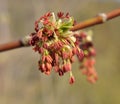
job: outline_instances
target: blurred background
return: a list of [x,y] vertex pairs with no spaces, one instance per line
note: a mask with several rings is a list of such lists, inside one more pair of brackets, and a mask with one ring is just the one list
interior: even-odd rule
[[[37,63],[39,56],[37,53],[33,52],[31,47],[27,48],[22,48],[0,53],[0,104],[60,104],[120,104],[120,63],[119,65],[120,59],[120,16],[104,24],[85,29],[87,30],[93,30],[94,34],[94,39],[93,39],[97,52],[97,56],[96,58],[97,62],[95,66],[99,76],[99,79],[97,83],[93,85],[86,81],[86,77],[82,75],[78,68],[79,66],[77,61],[73,66],[73,73],[77,81],[71,86],[68,81],[69,79],[69,74],[64,75],[63,77],[59,77],[58,75],[53,72],[51,76],[47,76],[38,71]],[[120,7],[120,0],[0,0],[0,43],[5,43],[9,41],[15,40],[30,34],[30,33],[34,31],[34,21],[45,13],[49,11],[53,11],[56,13],[60,11],[66,12],[70,12],[70,14],[79,22],[91,18],[99,13],[104,12],[108,12],[112,10]]]

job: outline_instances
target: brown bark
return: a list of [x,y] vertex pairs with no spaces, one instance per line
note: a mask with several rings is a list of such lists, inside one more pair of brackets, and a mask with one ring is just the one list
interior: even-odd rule
[[[101,24],[105,22],[104,20],[103,22],[103,17],[99,15],[95,17],[87,20],[79,23],[72,28],[71,27],[71,31],[75,31],[78,30],[92,26],[99,24]],[[23,44],[21,40],[17,40],[19,41],[8,42],[10,43],[2,44],[0,46],[0,52],[3,52],[4,51],[13,49],[22,47],[27,46]],[[104,14],[106,17],[106,21],[110,20],[116,17],[120,16],[120,9],[115,9],[117,10],[114,10],[106,14]]]

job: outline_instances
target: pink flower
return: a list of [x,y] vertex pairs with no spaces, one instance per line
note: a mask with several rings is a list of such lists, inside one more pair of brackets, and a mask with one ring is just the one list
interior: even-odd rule
[[39,47],[36,45],[33,49],[35,52],[39,50]]
[[73,55],[72,51],[69,51],[68,55],[69,53],[69,58],[72,58],[74,54]]
[[74,76],[71,76],[69,80],[69,83],[72,84],[76,81],[75,80]]
[[97,81],[92,77],[88,77],[87,80],[91,83],[93,84]]
[[90,48],[90,54],[93,56],[97,55],[96,54],[96,50],[94,48]]
[[58,70],[59,76],[63,76],[64,74],[63,70],[60,69]]
[[55,72],[58,72],[59,71],[59,67],[60,66],[56,65],[54,67]]
[[74,54],[77,54],[77,48],[75,46],[72,50],[73,55]]
[[46,75],[50,75],[50,71],[48,70],[49,71],[45,71],[45,73]]
[[70,59],[70,62],[73,63],[75,62],[75,59],[73,55]]
[[83,69],[82,72],[82,74],[87,75],[88,73],[89,72],[85,69]]
[[49,24],[49,20],[46,19],[43,23],[43,25],[45,25]]
[[64,13],[62,12],[58,12],[57,14],[58,18],[59,18],[63,19],[64,17]]
[[40,39],[42,36],[42,31],[40,29],[37,34],[37,35]]
[[42,48],[41,46],[38,51],[40,54],[43,54],[44,50],[43,46]]
[[45,61],[46,56],[44,54],[42,57],[42,62],[46,62]]
[[87,36],[88,35],[84,32],[83,32],[79,35],[83,38],[86,38]]
[[51,56],[49,55],[47,55],[45,59],[47,61],[45,62],[52,63],[53,60]]
[[39,65],[39,69],[41,72],[45,72],[46,71],[45,64],[43,63]]
[[43,48],[48,49],[48,46],[45,42],[43,45]]
[[63,59],[67,59],[69,56],[70,55],[66,52],[62,51],[62,57]]
[[39,22],[41,20],[45,20],[49,18],[49,16],[50,18],[52,14],[50,13],[52,12],[49,12],[44,15],[45,16],[40,17]]
[[[65,73],[70,72],[70,76],[69,83],[72,84],[75,82],[75,79],[73,75],[72,74],[72,64],[75,60],[74,59],[75,54],[79,60],[81,64],[81,70],[84,75],[86,75],[89,82],[94,83],[98,78],[97,74],[94,68],[95,61],[94,58],[96,54],[96,52],[92,42],[87,40],[87,32],[81,31],[83,32],[72,32],[69,27],[71,27],[74,25],[73,21],[70,20],[72,19],[69,14],[69,13],[64,14],[63,12],[60,12],[57,14],[58,18],[55,18],[53,13],[49,12],[48,12],[37,20],[36,22],[35,20],[35,32],[31,34],[30,35],[31,39],[29,40],[29,44],[32,46],[34,51],[39,53],[40,55],[40,59],[38,63],[40,71],[47,75],[50,75],[52,69],[53,71],[53,69],[60,75],[58,76],[63,76]],[[39,27],[39,24],[42,23],[42,27]]]
[[58,64],[59,60],[59,58],[58,54],[55,53],[54,55],[56,56],[54,56],[55,60],[55,64]]
[[66,72],[70,71],[71,69],[71,63],[67,63],[63,65],[63,71]]
[[84,62],[84,66],[89,67],[93,67],[95,63],[95,60],[93,59],[86,59]]
[[46,71],[51,71],[52,67],[52,65],[50,63],[46,62],[45,67],[46,67]]
[[67,12],[65,17],[67,18],[70,18],[69,12],[68,14]]
[[52,36],[53,35],[53,31],[52,30],[48,30],[50,31],[47,31],[48,37]]
[[49,39],[47,38],[49,37],[45,36],[41,38],[43,42],[45,42]]
[[39,30],[39,28],[38,21],[35,21],[35,31],[38,32]]
[[80,60],[81,62],[84,57],[84,52],[82,50],[78,50],[77,48],[77,53],[76,53],[79,60],[79,62]]

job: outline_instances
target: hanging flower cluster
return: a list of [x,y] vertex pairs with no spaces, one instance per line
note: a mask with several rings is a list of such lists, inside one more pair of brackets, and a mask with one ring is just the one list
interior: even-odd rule
[[40,55],[40,60],[38,61],[39,69],[41,72],[47,75],[49,75],[51,72],[53,70],[59,74],[59,76],[63,76],[64,74],[68,72],[70,73],[70,77],[69,82],[71,84],[73,84],[75,80],[74,75],[73,77],[71,66],[72,68],[72,64],[75,60],[74,59],[75,54],[77,56],[81,64],[80,68],[82,71],[87,77],[88,81],[92,82],[93,84],[97,79],[97,75],[94,69],[94,67],[95,59],[94,61],[95,51],[91,40],[91,36],[89,35],[85,32],[74,32],[70,31],[74,24],[74,19],[71,17],[70,17],[69,13],[63,14],[65,13],[59,12],[57,15],[57,20],[56,18],[54,14],[55,13],[50,12],[48,13],[47,13],[36,21],[35,22],[35,32],[30,35],[31,37],[30,41],[29,42],[33,47],[34,51],[38,52]]
[[95,83],[98,78],[97,74],[94,67],[95,61],[96,52],[92,42],[92,31],[85,32],[81,31],[83,32],[77,32],[73,35],[75,36],[77,40],[76,40],[75,44],[79,44],[80,48],[82,49],[84,53],[84,58],[83,56],[82,60],[78,60],[80,61],[80,70],[81,70],[83,74],[87,76],[87,80],[91,83]]

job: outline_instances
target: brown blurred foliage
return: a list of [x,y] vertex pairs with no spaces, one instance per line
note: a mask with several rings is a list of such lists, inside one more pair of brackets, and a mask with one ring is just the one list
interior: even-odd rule
[[[37,61],[40,56],[32,51],[31,47],[27,48],[18,49],[0,53],[0,104],[60,104],[116,104],[120,104],[120,82],[119,84],[120,76],[120,63],[119,65],[120,57],[120,40],[119,42],[120,36],[120,17],[112,20],[102,25],[96,26],[86,29],[87,30],[91,29],[94,33],[94,40],[95,46],[97,50],[97,54],[96,61],[97,59],[96,67],[99,77],[98,82],[94,85],[89,84],[86,80],[86,78],[82,75],[78,69],[78,63],[73,64],[73,72],[76,78],[75,84],[71,86],[68,82],[69,75],[67,75],[60,77],[53,72],[50,76],[43,75],[37,68]],[[119,8],[120,3],[110,0],[103,1],[101,0],[70,0],[72,1],[64,0],[5,0],[0,0],[0,43],[2,43],[20,38],[34,31],[33,25],[35,20],[45,13],[49,11],[54,11],[56,14],[58,11],[69,12],[78,21],[82,21],[92,17],[101,12],[108,12],[114,9]]]

